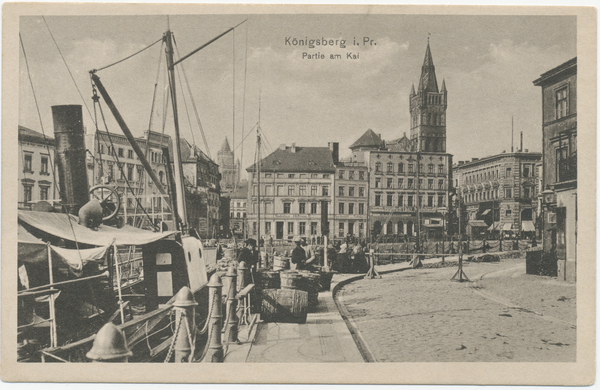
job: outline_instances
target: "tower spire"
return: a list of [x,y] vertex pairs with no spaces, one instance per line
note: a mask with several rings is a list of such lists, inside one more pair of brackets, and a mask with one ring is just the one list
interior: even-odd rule
[[424,60],[422,67],[422,72],[419,84],[419,91],[432,92],[439,93],[435,71],[435,67],[433,63],[429,42],[429,36]]

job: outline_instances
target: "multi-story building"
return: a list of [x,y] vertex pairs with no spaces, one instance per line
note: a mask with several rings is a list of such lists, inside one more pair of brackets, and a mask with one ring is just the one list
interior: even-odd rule
[[336,171],[334,180],[335,186],[333,195],[334,199],[334,215],[330,225],[332,236],[343,238],[349,236],[361,239],[366,239],[367,227],[368,177],[367,164],[364,162],[352,161],[352,158],[344,161],[340,161],[336,166]]
[[438,86],[430,48],[428,42],[418,88],[416,92],[413,84],[409,97],[411,118],[410,129],[410,139],[405,135],[395,140],[385,143],[380,136],[369,129],[350,147],[353,155],[352,161],[363,162],[368,166],[368,200],[369,228],[373,241],[380,235],[396,236],[401,235],[413,236],[417,234],[417,226],[421,226],[421,233],[430,238],[440,238],[444,230],[444,216],[447,212],[449,191],[452,183],[451,175],[452,156],[446,152],[446,122],[447,92],[444,80],[441,91]]
[[[87,151],[94,151],[87,154],[88,179],[90,188],[97,185],[106,185],[117,190],[122,200],[121,213],[124,217],[127,224],[132,225],[144,220],[146,213],[152,218],[155,224],[160,221],[172,221],[172,214],[168,195],[161,195],[154,183],[147,175],[142,164],[125,136],[121,134],[109,133],[97,131],[86,136]],[[162,147],[168,147],[172,156],[172,142],[169,136],[161,133],[145,131],[143,136],[136,139],[137,144],[142,150],[146,150],[149,139],[149,154],[147,158],[149,162],[164,188],[167,188],[168,183],[166,165],[163,159]],[[140,205],[146,210],[142,211]]]
[[247,206],[246,208],[248,197],[248,181],[241,181],[232,192],[227,195],[230,200],[230,228],[232,233],[239,237],[244,237],[247,230]]
[[220,186],[221,178],[218,165],[196,146],[190,144],[185,139],[181,139],[181,154],[186,190],[186,199],[188,214],[188,222],[189,226],[195,228],[203,238],[211,238],[215,237],[219,234],[221,218],[220,211],[220,198],[221,190]]
[[497,155],[481,158],[474,158],[470,161],[459,161],[453,168],[453,177],[455,181],[455,187],[462,203],[466,209],[468,221],[464,221],[467,234],[475,236],[474,232],[495,232],[503,234],[508,233],[533,236],[535,234],[536,206],[538,190],[538,176],[536,165],[541,159],[541,153],[537,153],[526,151],[513,153],[502,153]]
[[220,188],[225,192],[233,191],[240,180],[240,163],[239,158],[236,162],[234,153],[231,149],[227,137],[226,137],[220,150],[217,156],[217,162],[221,176]]
[[18,207],[22,209],[31,209],[34,205],[40,201],[47,201],[50,203],[58,197],[58,191],[52,173],[52,163],[54,160],[54,139],[47,137],[40,133],[22,126],[18,126],[18,147],[19,151],[18,168],[18,178],[19,182],[18,191]]
[[577,59],[573,58],[541,75],[533,84],[542,88],[543,144],[542,194],[543,210],[543,246],[545,252],[555,252],[558,260],[559,276],[573,282],[576,280],[577,242]]
[[[294,144],[290,146],[282,145],[272,153],[260,161],[260,169],[254,164],[246,169],[249,173],[248,209],[247,214],[250,227],[249,236],[256,236],[260,233],[261,238],[290,239],[298,235],[317,240],[321,235],[321,201],[327,201],[330,222],[333,211],[332,206],[335,168],[334,153],[337,144],[331,142],[328,147],[301,147]],[[260,206],[258,202],[259,189],[258,184],[260,180]],[[260,228],[258,224],[259,205],[260,207]],[[260,178],[256,175],[260,171]]]

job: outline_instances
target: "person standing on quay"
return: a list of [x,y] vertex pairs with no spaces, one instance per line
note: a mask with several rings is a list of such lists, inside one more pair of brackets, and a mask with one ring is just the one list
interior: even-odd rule
[[306,254],[305,250],[301,247],[302,240],[299,236],[295,236],[293,240],[296,246],[292,251],[291,260],[291,269],[303,270],[305,266],[306,258]]

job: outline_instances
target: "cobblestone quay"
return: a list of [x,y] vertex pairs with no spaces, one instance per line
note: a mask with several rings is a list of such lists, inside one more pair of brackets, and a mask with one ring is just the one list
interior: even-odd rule
[[504,259],[499,263],[466,263],[463,270],[473,282],[458,283],[450,281],[457,267],[412,269],[384,275],[382,279],[359,280],[341,288],[337,297],[350,313],[353,322],[374,358],[382,362],[574,362],[576,358],[576,285],[558,282],[555,278],[525,275],[525,259]]

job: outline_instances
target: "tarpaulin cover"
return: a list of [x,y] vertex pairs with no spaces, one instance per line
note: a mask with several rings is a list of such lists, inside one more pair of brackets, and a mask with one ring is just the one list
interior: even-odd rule
[[522,221],[522,231],[535,231],[535,227],[533,223],[533,221]]
[[[75,249],[66,249],[50,245],[52,256],[53,268],[59,267],[60,263],[68,266],[73,275],[78,277],[82,276],[83,266],[90,261],[103,259],[107,250],[110,246],[110,242],[104,246],[96,248],[79,250]],[[19,225],[18,232],[18,260],[19,264],[26,264],[32,266],[40,266],[47,269],[48,263],[48,245],[36,238]]]
[[102,225],[96,230],[89,229],[78,224],[78,218],[74,216],[60,213],[37,212],[33,211],[19,211],[19,221],[27,224],[48,234],[64,239],[89,245],[100,246],[104,246],[110,244],[114,239],[116,245],[145,245],[179,233],[173,231],[169,231],[157,233],[132,227],[127,225],[120,229],[104,225]]
[[494,222],[488,227],[488,231],[497,230],[498,230],[502,227],[502,223],[500,222]]

